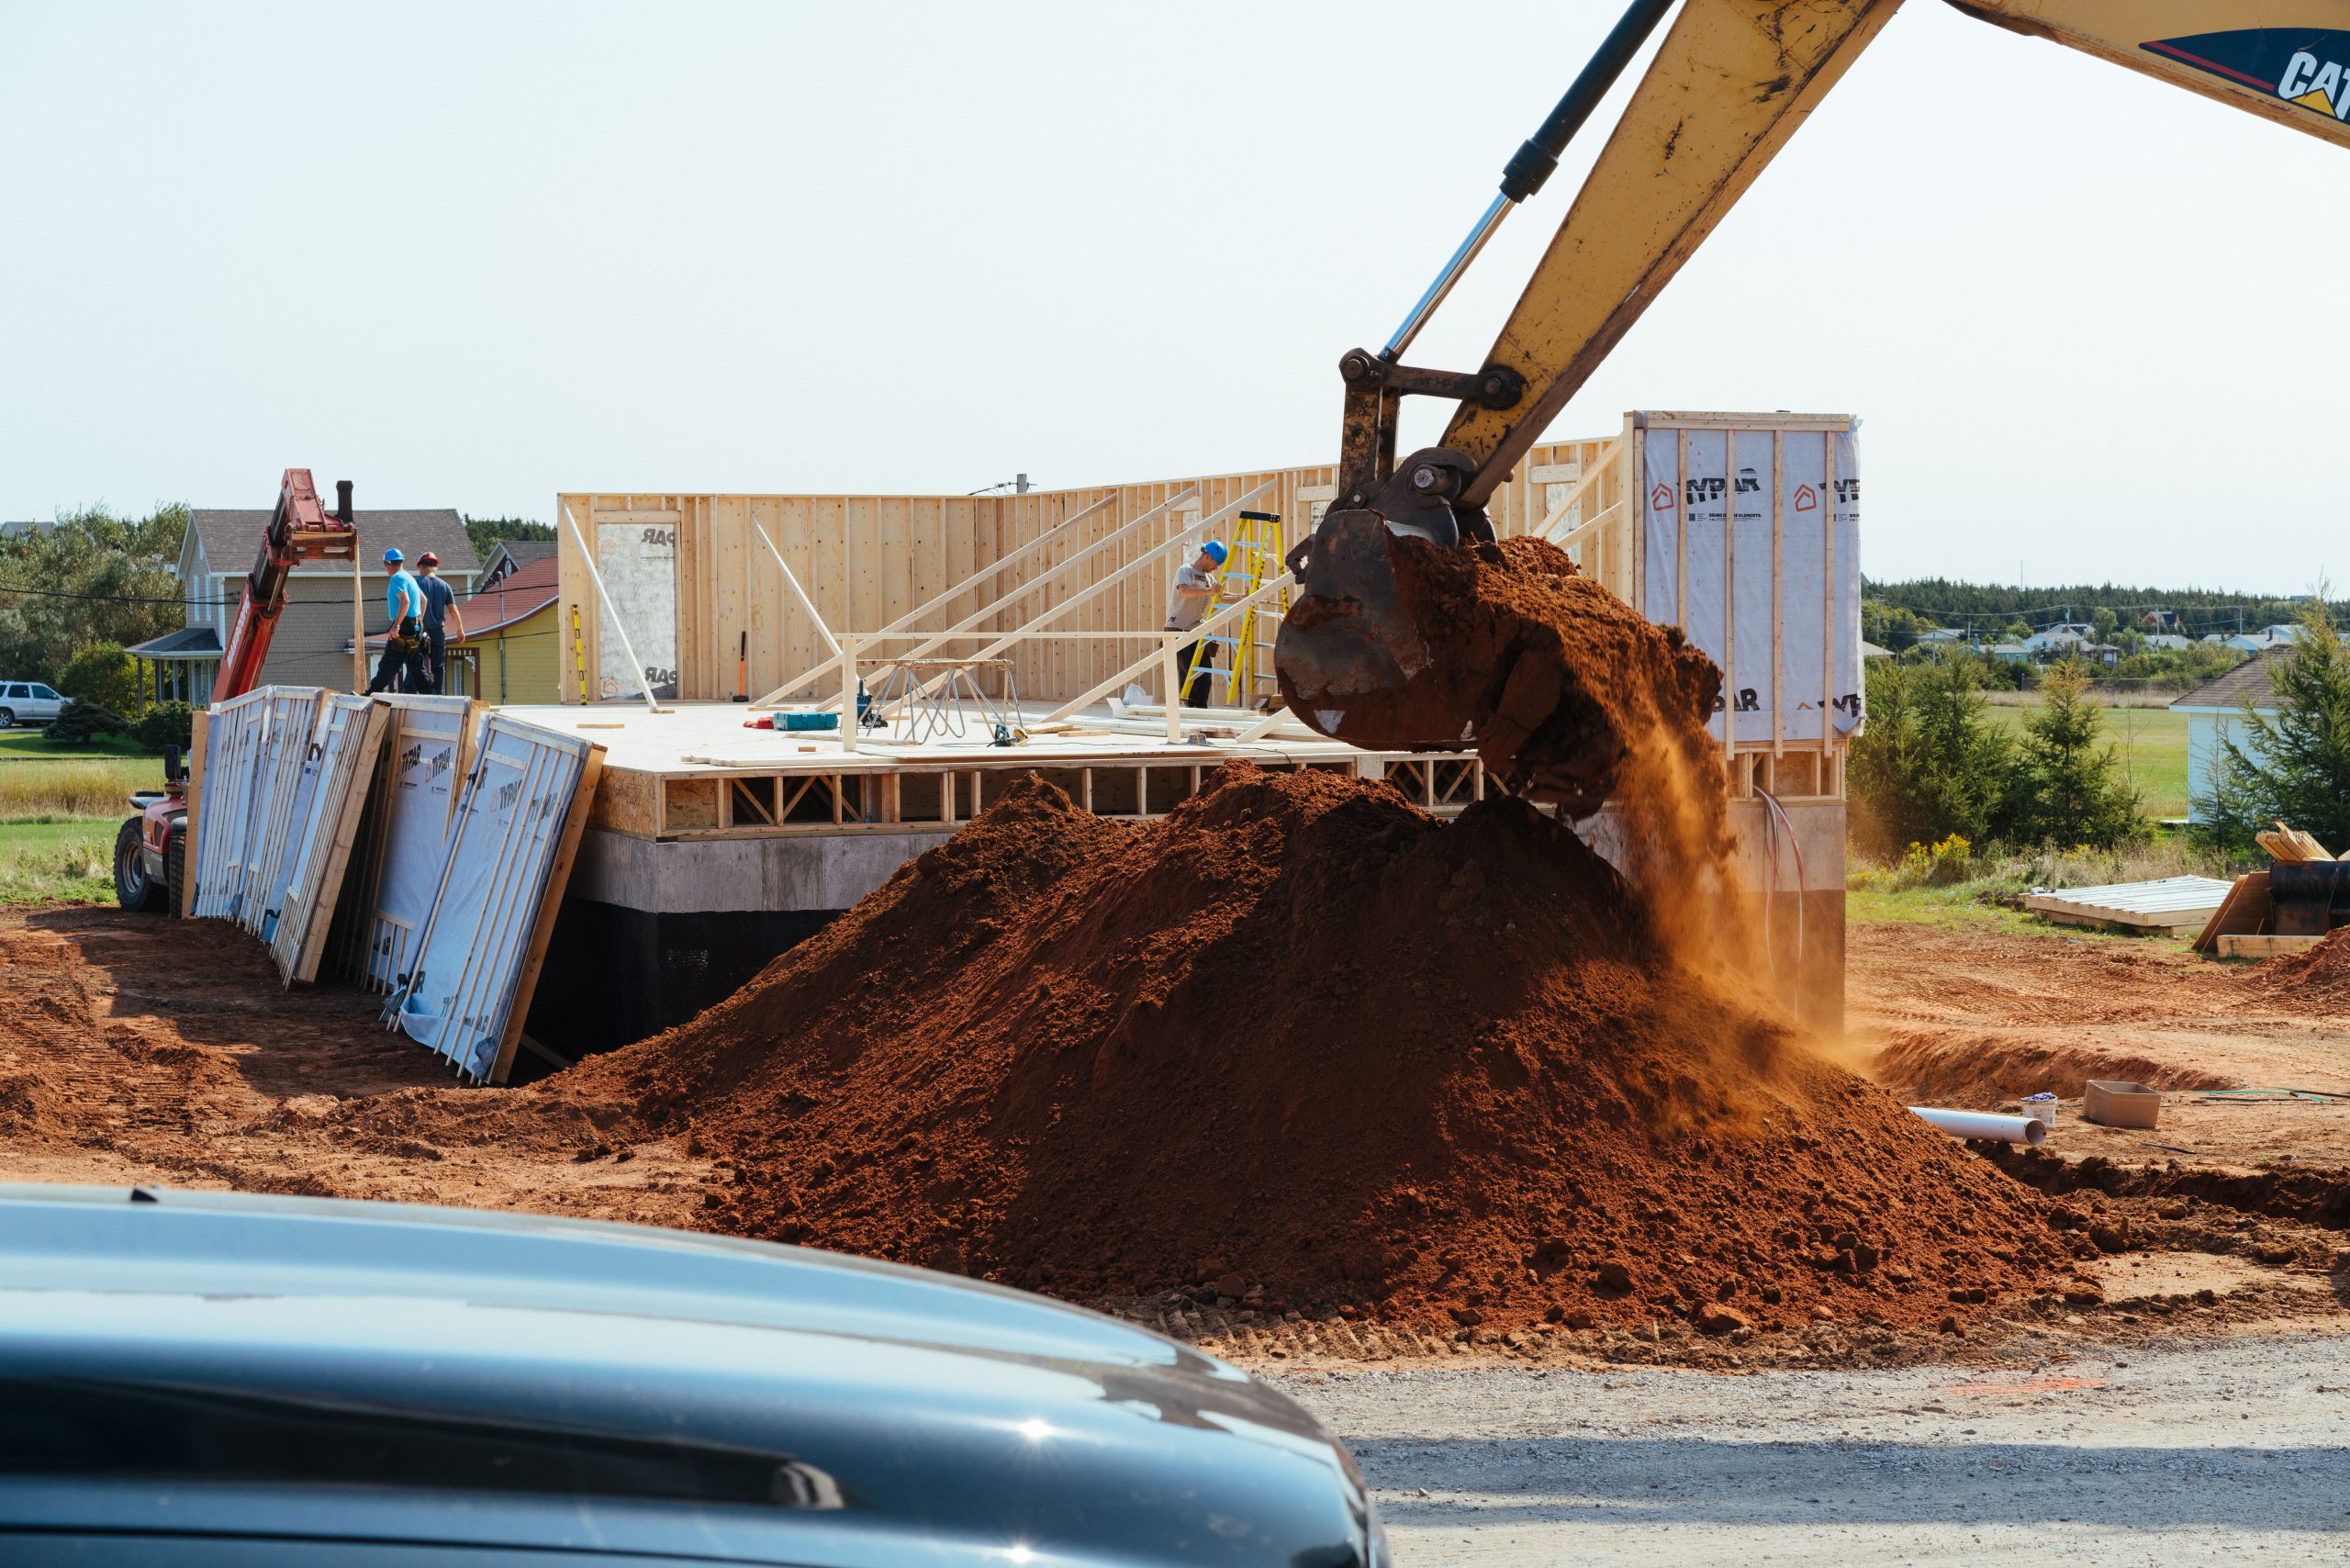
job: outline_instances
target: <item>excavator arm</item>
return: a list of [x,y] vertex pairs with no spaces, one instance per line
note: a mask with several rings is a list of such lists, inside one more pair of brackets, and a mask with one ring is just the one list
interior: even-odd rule
[[[1556,109],[1505,168],[1500,191],[1382,350],[1352,350],[1339,362],[1345,394],[1337,504],[1290,561],[1304,589],[1277,644],[1277,663],[1291,711],[1326,734],[1350,740],[1345,714],[1377,708],[1383,719],[1378,744],[1393,745],[1394,691],[1448,654],[1409,624],[1386,561],[1391,535],[1418,535],[1443,545],[1490,535],[1483,507],[1564,406],[1897,12],[1901,0],[1686,0],[1481,368],[1465,374],[1408,366],[1402,353],[1508,213],[1538,190],[1572,137],[1673,7],[1673,0],[1635,0]],[[1967,15],[2097,56],[2350,147],[2350,0],[1949,0]],[[1407,395],[1458,400],[1439,445],[1395,460],[1396,410]],[[1463,730],[1459,715],[1430,711],[1421,745],[1458,745]]]

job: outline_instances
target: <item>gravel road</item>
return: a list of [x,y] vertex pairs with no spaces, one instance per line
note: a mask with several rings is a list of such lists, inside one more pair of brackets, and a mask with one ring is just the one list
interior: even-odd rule
[[2165,1348],[2007,1372],[1939,1368],[1742,1376],[1501,1368],[1263,1374],[1307,1405],[1355,1453],[1377,1494],[1402,1568],[1516,1564],[1947,1563],[2030,1554],[2077,1564],[2338,1563],[2350,1560],[2350,1339],[2313,1333]]

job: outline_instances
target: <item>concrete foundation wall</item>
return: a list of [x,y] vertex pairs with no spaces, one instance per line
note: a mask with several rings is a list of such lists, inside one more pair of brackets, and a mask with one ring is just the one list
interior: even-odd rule
[[[528,1027],[532,1036],[566,1054],[611,1048],[673,1026],[732,994],[776,958],[888,881],[906,861],[944,839],[938,830],[655,842],[592,829],[585,834]],[[1783,998],[1811,1026],[1834,1033],[1841,1026],[1844,961],[1845,806],[1839,801],[1789,802],[1785,823],[1774,830],[1763,801],[1732,803],[1740,879],[1753,893],[1731,917],[1766,927]],[[1622,823],[1611,809],[1579,825],[1578,833],[1611,863],[1622,863]],[[1769,879],[1774,838],[1778,859],[1776,882]]]

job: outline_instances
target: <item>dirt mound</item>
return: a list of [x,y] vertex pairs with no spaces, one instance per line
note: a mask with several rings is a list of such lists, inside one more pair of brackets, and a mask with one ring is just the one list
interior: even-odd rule
[[2236,1087],[2238,1079],[2125,1050],[2017,1039],[1992,1031],[1895,1030],[1870,1064],[1870,1077],[1908,1102],[1961,1108],[1993,1109],[2029,1094],[2049,1091],[2065,1099],[2078,1099],[2088,1079],[2136,1081],[2169,1091]]
[[1720,1332],[1829,1311],[1930,1322],[1959,1294],[2018,1289],[2055,1256],[2035,1198],[1915,1120],[1882,1092],[1815,1058],[1785,1028],[1662,958],[1648,907],[1568,830],[1514,798],[1490,799],[1447,825],[1380,784],[1230,764],[1166,819],[1138,830],[1097,820],[1034,778],[726,1002],[681,1028],[550,1081],[588,1094],[625,1093],[733,1170],[734,1184],[704,1215],[710,1226],[965,1271],[1082,1299],[1169,1292],[1438,1323],[1640,1322],[1668,1311]]
[[2244,980],[2263,990],[2290,989],[2305,997],[2350,1002],[2350,926],[2333,930],[2323,940],[2302,952],[2282,955],[2261,962],[2246,973]]

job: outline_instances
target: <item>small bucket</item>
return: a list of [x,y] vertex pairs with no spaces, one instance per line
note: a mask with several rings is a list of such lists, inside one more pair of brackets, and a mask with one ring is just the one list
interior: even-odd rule
[[2019,1103],[2015,1114],[2038,1120],[2053,1134],[2056,1130],[2060,1103],[2053,1093],[2043,1092],[2022,1098]]

